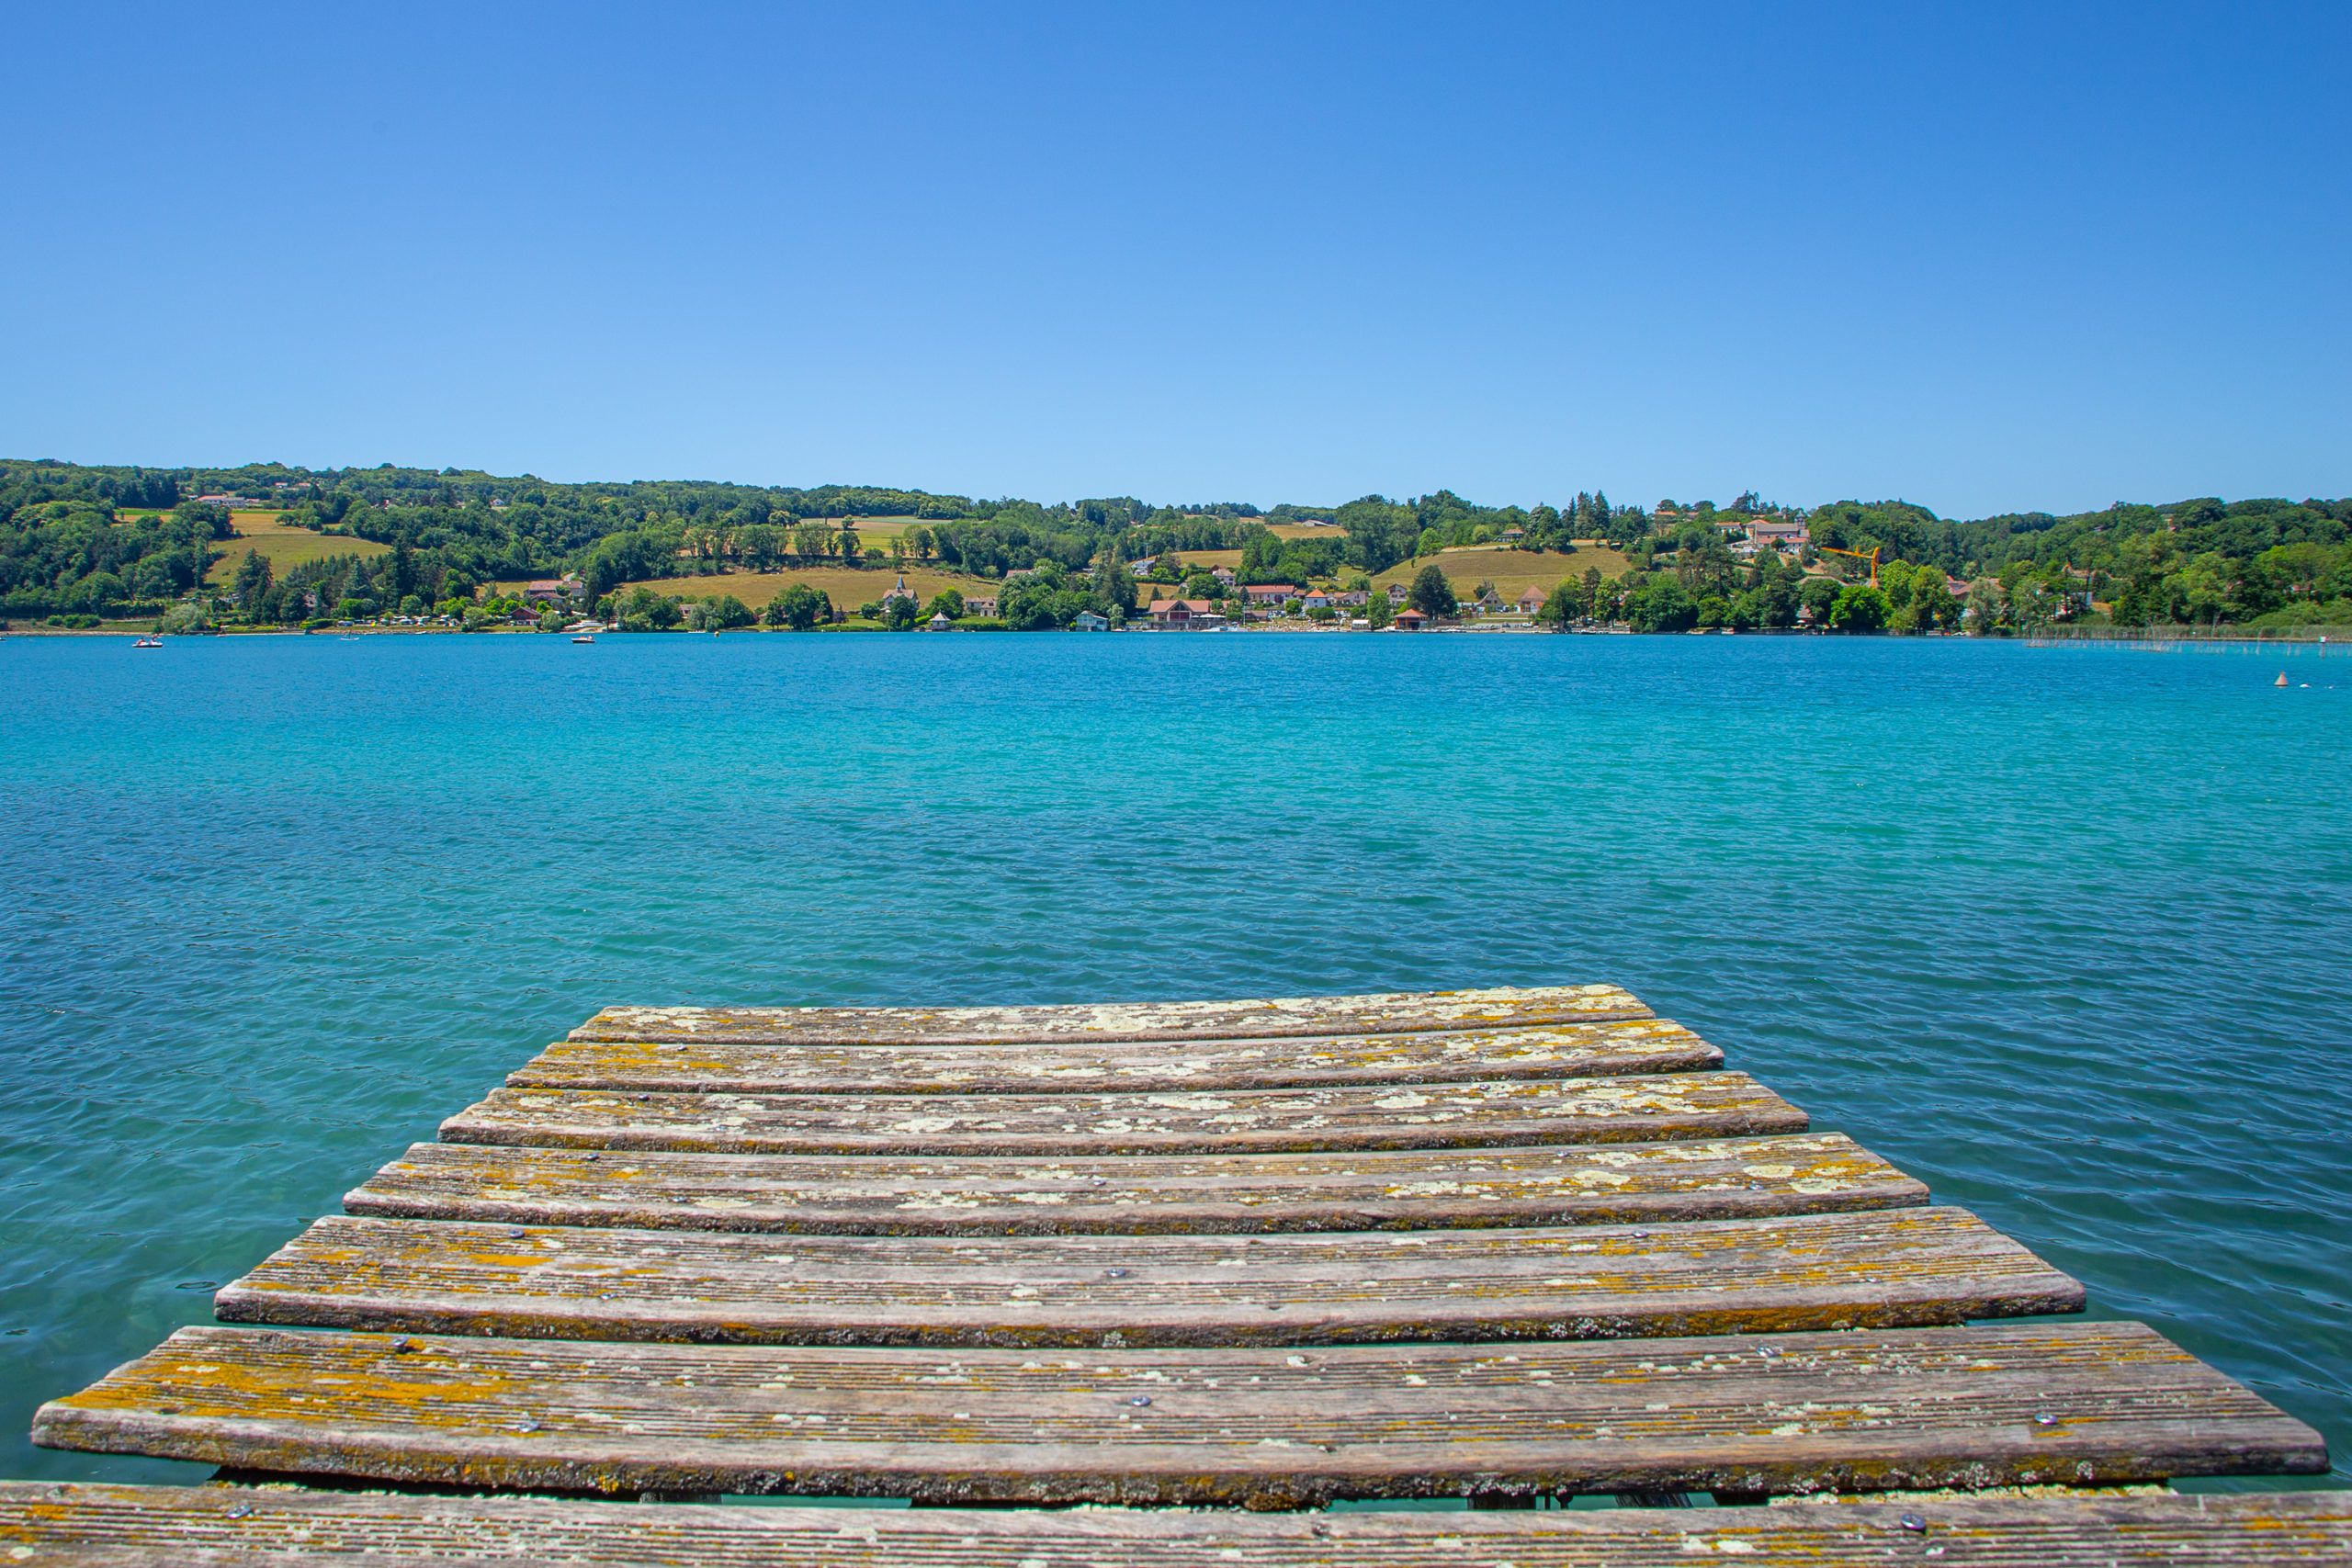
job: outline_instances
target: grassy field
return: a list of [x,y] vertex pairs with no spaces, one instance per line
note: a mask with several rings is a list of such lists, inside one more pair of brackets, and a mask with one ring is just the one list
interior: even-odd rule
[[282,574],[289,567],[337,555],[376,556],[389,553],[391,547],[374,541],[341,536],[320,535],[309,529],[284,525],[280,513],[266,511],[239,511],[232,513],[232,539],[214,542],[213,548],[223,552],[207,574],[207,582],[218,584],[232,580],[248,549],[255,550],[270,562],[274,572]]
[[[892,568],[856,570],[836,567],[812,567],[763,573],[737,570],[707,576],[686,576],[651,580],[637,585],[675,597],[701,598],[730,593],[753,609],[761,609],[793,582],[804,582],[829,594],[837,609],[853,612],[862,604],[876,601],[891,589],[899,573]],[[908,585],[925,603],[944,590],[952,587],[966,594],[995,595],[1001,584],[931,567],[910,568],[905,572]]]
[[1238,549],[1180,550],[1173,552],[1180,558],[1188,571],[1195,568],[1205,570],[1222,565],[1231,569],[1238,569],[1244,552]]
[[151,615],[141,617],[103,619],[97,626],[86,628],[65,628],[50,626],[43,624],[45,617],[18,617],[8,626],[5,636],[142,636],[153,631],[157,617]]
[[[1580,577],[1588,568],[1598,567],[1605,578],[1623,573],[1629,564],[1623,553],[1603,545],[1581,545],[1575,553],[1532,552],[1490,546],[1450,548],[1435,558],[1460,597],[1468,598],[1481,581],[1493,581],[1506,602],[1515,601],[1520,592],[1532,585],[1547,592],[1566,578]],[[1399,597],[1426,561],[1408,561],[1374,576],[1374,584]],[[1187,567],[1238,566],[1239,551],[1180,552]],[[1174,592],[1170,584],[1147,585],[1165,596]],[[1354,570],[1342,567],[1338,579],[1343,581]]]
[[[854,518],[863,547],[879,547],[888,550],[891,540],[925,520],[911,516],[875,516]],[[836,518],[807,518],[801,521],[821,524],[837,532],[843,519]],[[798,525],[786,524],[787,527]]]
[[[1530,586],[1547,592],[1566,578],[1580,578],[1588,568],[1598,567],[1604,577],[1612,578],[1626,570],[1627,559],[1612,547],[1596,545],[1579,547],[1575,553],[1534,552],[1492,547],[1473,547],[1446,549],[1434,558],[1461,598],[1469,598],[1480,581],[1492,581],[1507,604]],[[1399,594],[1427,561],[1413,561],[1392,568],[1374,578],[1374,585]]]

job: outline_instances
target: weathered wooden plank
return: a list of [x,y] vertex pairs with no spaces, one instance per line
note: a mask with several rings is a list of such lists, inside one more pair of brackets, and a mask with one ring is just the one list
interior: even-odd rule
[[191,1327],[85,1391],[40,1407],[33,1438],[47,1447],[185,1459],[255,1471],[539,1489],[887,1495],[928,1502],[1012,1501],[1299,1506],[1339,1497],[1662,1489],[1768,1493],[2047,1483],[2089,1484],[2223,1472],[2323,1471],[2326,1451],[2314,1432],[2135,1323],[2071,1323],[1662,1340],[1272,1349],[1060,1351],[699,1347]]
[[843,1045],[572,1040],[557,1043],[507,1077],[511,1087],[605,1088],[644,1091],[906,1094],[1088,1089],[1170,1091],[1506,1078],[1546,1078],[1711,1069],[1722,1066],[1722,1053],[1689,1030],[1667,1020],[1640,1019],[1531,1027],[1360,1036],[1320,1034],[1274,1040],[1110,1042],[1046,1041],[972,1044]]
[[1926,1188],[1839,1134],[1530,1148],[1211,1156],[733,1156],[418,1144],[345,1198],[354,1214],[575,1225],[888,1235],[978,1235],[1408,1229],[1736,1218],[1922,1204]]
[[933,1008],[609,1007],[571,1034],[577,1040],[770,1043],[823,1045],[1263,1039],[1309,1035],[1394,1033],[1556,1023],[1648,1016],[1647,1007],[1612,985],[1586,985],[1386,993],[1356,996],[1162,1002]]
[[1955,1324],[1972,1318],[2081,1310],[2083,1288],[1977,1218],[1954,1207],[1926,1207],[1766,1220],[1556,1229],[1181,1236],[846,1237],[549,1228],[326,1217],[216,1298],[226,1321],[393,1331],[688,1342],[1142,1347],[1684,1335]]
[[654,1507],[598,1502],[459,1498],[297,1491],[0,1483],[0,1552],[38,1568],[65,1563],[109,1568],[178,1568],[197,1561],[227,1568],[364,1560],[368,1568],[559,1562],[591,1568],[857,1568],[919,1563],[930,1568],[1675,1568],[1731,1559],[1753,1568],[1841,1568],[1918,1562],[1948,1568],[2236,1568],[2352,1562],[2352,1491],[2234,1495],[1941,1499],[1788,1508],[1595,1510],[1485,1513],[1208,1514],[1132,1509],[944,1510]]
[[1045,1155],[1396,1149],[1637,1141],[1804,1131],[1806,1114],[1744,1073],[1708,1072],[1587,1079],[1474,1081],[1455,1084],[1322,1087],[1234,1091],[927,1095],[922,1096],[684,1094],[601,1089],[504,1089],[442,1122],[441,1141],[471,1144],[735,1153]]

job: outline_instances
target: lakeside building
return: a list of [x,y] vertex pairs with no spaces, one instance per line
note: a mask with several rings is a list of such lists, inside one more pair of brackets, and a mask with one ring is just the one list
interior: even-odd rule
[[568,574],[560,579],[532,581],[526,587],[523,597],[527,603],[547,604],[560,600],[578,600],[585,596],[585,583],[575,575]]
[[1092,632],[1108,631],[1111,624],[1108,618],[1091,610],[1079,612],[1073,622],[1073,629],[1083,632]]
[[1418,631],[1425,628],[1429,622],[1429,617],[1419,609],[1408,608],[1396,614],[1394,623],[1397,629],[1403,631]]
[[978,595],[966,594],[963,601],[966,613],[974,616],[992,618],[998,615],[999,598],[992,595]]
[[903,573],[899,573],[893,588],[883,595],[877,603],[885,609],[895,601],[903,600],[911,604],[916,603],[917,596],[905,583]]
[[1154,626],[1167,628],[1189,629],[1213,622],[1222,624],[1225,618],[1217,613],[1212,601],[1205,600],[1152,600],[1147,613]]
[[1540,589],[1532,586],[1522,592],[1516,601],[1517,607],[1522,613],[1532,615],[1540,610],[1548,596]]
[[1280,606],[1299,596],[1302,591],[1297,585],[1290,584],[1249,585],[1243,590],[1251,606]]

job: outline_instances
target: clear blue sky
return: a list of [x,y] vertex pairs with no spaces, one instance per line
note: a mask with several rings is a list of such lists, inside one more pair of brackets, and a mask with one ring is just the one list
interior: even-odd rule
[[0,248],[0,454],[115,462],[458,465],[554,478],[894,483],[985,495],[1318,502],[1450,487],[1491,504],[1605,487],[1615,500],[1908,498],[1951,515],[2145,498],[2352,493],[2352,5],[1701,6],[1073,6],[29,7],[12,21],[10,91],[0,105],[9,217]]

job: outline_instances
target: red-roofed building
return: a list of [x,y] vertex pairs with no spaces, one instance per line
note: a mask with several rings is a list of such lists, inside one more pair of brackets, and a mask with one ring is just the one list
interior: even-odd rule
[[1395,624],[1397,629],[1405,631],[1417,631],[1424,628],[1428,623],[1429,617],[1418,609],[1408,608],[1397,613],[1395,618]]
[[547,603],[560,599],[571,599],[584,597],[585,583],[576,576],[569,575],[558,580],[536,580],[527,584],[524,594],[525,600],[535,603]]
[[1244,591],[1252,605],[1281,605],[1300,595],[1301,590],[1294,584],[1272,584],[1269,585],[1249,585]]
[[1215,605],[1210,600],[1152,600],[1147,611],[1154,626],[1186,627],[1204,618],[1222,618],[1216,615]]

